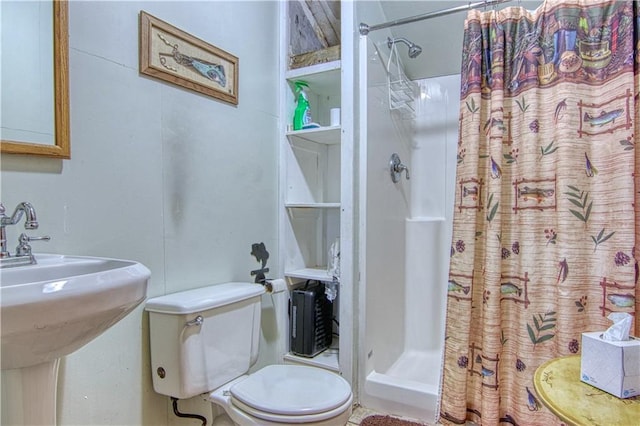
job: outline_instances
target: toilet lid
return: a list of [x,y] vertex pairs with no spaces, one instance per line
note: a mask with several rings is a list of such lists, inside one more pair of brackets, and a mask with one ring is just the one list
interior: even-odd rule
[[271,365],[261,369],[230,388],[232,397],[249,407],[262,412],[293,416],[308,415],[322,413],[333,410],[342,406],[351,398],[351,391],[349,383],[339,375],[319,368],[296,365]]

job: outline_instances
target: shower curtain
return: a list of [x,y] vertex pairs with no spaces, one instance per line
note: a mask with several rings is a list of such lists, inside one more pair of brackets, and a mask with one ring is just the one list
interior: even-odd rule
[[621,311],[635,316],[631,334],[638,335],[640,307],[636,245],[640,235],[640,154],[636,148],[639,131],[639,19],[637,1],[547,0],[534,13],[515,6],[499,11],[470,11],[465,23],[461,83],[460,127],[453,236],[448,286],[445,352],[440,419],[444,424],[464,424],[467,420],[483,424],[549,425],[562,423],[539,402],[532,383],[535,368],[552,358],[581,353],[581,332],[604,330],[611,325],[608,314]]

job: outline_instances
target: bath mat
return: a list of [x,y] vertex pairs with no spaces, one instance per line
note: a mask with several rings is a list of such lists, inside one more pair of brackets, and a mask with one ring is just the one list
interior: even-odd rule
[[426,426],[426,424],[405,420],[393,417],[386,415],[372,415],[367,417],[366,417],[360,422],[360,426]]

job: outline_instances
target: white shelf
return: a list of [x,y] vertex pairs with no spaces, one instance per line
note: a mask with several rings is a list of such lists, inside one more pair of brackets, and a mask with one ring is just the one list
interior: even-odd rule
[[289,140],[294,143],[299,140],[309,141],[320,144],[330,145],[339,144],[341,135],[341,126],[333,126],[331,127],[323,127],[311,129],[307,129],[287,132],[286,135]]
[[309,84],[309,90],[317,94],[330,95],[340,95],[341,60],[323,63],[301,68],[290,70],[286,72],[286,79],[291,83],[298,80],[303,80]]
[[303,364],[326,369],[336,372],[340,372],[339,363],[339,359],[338,340],[334,338],[334,340],[329,348],[313,357],[305,357],[292,354],[291,352],[284,355],[284,360],[299,364]]
[[306,268],[289,271],[285,271],[285,277],[304,279],[314,280],[326,282],[333,282],[333,276],[329,275],[326,266],[322,268]]
[[285,208],[302,208],[321,209],[325,209],[340,208],[340,203],[285,203]]
[[286,73],[286,78],[289,80],[302,77],[303,76],[309,76],[317,74],[325,74],[331,71],[340,71],[341,67],[341,60],[336,60],[334,61],[320,63],[312,65],[306,67],[302,67],[289,70]]

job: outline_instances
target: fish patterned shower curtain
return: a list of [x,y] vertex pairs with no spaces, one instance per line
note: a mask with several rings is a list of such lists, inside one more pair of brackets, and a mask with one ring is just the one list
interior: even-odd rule
[[464,424],[466,420],[482,424],[545,425],[562,424],[539,400],[532,385],[535,368],[552,358],[581,353],[581,332],[604,330],[611,325],[608,314],[621,311],[635,316],[631,334],[639,335],[640,294],[637,245],[640,237],[640,154],[638,149],[640,66],[638,1],[547,0],[533,13],[516,6],[501,10],[469,11],[465,26],[462,61],[460,123],[454,221],[447,298],[447,313],[440,421],[446,424]]

